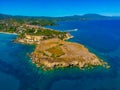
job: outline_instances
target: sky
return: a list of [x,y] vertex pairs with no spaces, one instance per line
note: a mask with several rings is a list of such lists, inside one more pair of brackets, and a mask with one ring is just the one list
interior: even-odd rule
[[66,16],[77,15],[81,15],[90,13],[94,13],[103,15],[114,16],[120,16],[120,0],[0,0],[0,13],[13,15],[17,15],[32,16],[54,16],[52,17],[61,16]]

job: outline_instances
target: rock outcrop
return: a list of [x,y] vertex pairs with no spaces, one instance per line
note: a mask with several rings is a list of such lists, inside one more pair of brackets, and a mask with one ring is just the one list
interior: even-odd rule
[[76,66],[80,68],[82,68],[90,66],[101,66],[106,64],[108,64],[104,62],[100,59],[94,54],[88,51],[88,49],[83,46],[83,45],[75,43],[67,42],[64,41],[59,39],[48,39],[50,40],[40,41],[42,42],[38,45],[37,46],[35,50],[32,54],[31,56],[34,63],[43,68],[44,69],[52,69],[56,67],[69,67]]

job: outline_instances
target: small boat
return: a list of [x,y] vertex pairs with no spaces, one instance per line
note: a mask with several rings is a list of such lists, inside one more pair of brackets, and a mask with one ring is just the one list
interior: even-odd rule
[[73,32],[79,30],[77,29],[74,29],[70,30],[65,30],[68,32]]
[[79,29],[74,29],[74,31],[77,31]]

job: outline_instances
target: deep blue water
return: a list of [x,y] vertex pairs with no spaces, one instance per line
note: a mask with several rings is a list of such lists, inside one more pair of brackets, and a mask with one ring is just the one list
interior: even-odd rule
[[[18,43],[14,43],[13,40],[18,36],[14,35],[4,34],[0,34],[0,90],[120,90],[120,39],[120,20],[98,20],[94,21],[80,21],[62,22],[58,22],[59,26],[53,26],[49,28],[51,28],[64,31],[76,29],[78,29],[78,31],[69,32],[75,37],[69,40],[72,42],[76,42],[80,43],[84,45],[92,52],[107,62],[108,62],[111,67],[112,68],[108,69],[101,67],[97,67],[91,70],[88,70],[82,71],[77,68],[73,68],[59,69],[47,72],[43,72],[40,68],[35,68],[37,67],[33,64],[32,64],[30,59],[28,55],[30,53],[34,50],[34,46],[27,45],[23,45]],[[10,81],[5,81],[6,79]]]

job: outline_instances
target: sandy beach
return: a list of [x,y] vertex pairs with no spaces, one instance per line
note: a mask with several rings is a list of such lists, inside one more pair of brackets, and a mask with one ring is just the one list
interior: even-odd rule
[[1,33],[6,34],[10,34],[19,35],[17,33],[13,33],[5,32],[0,32]]

